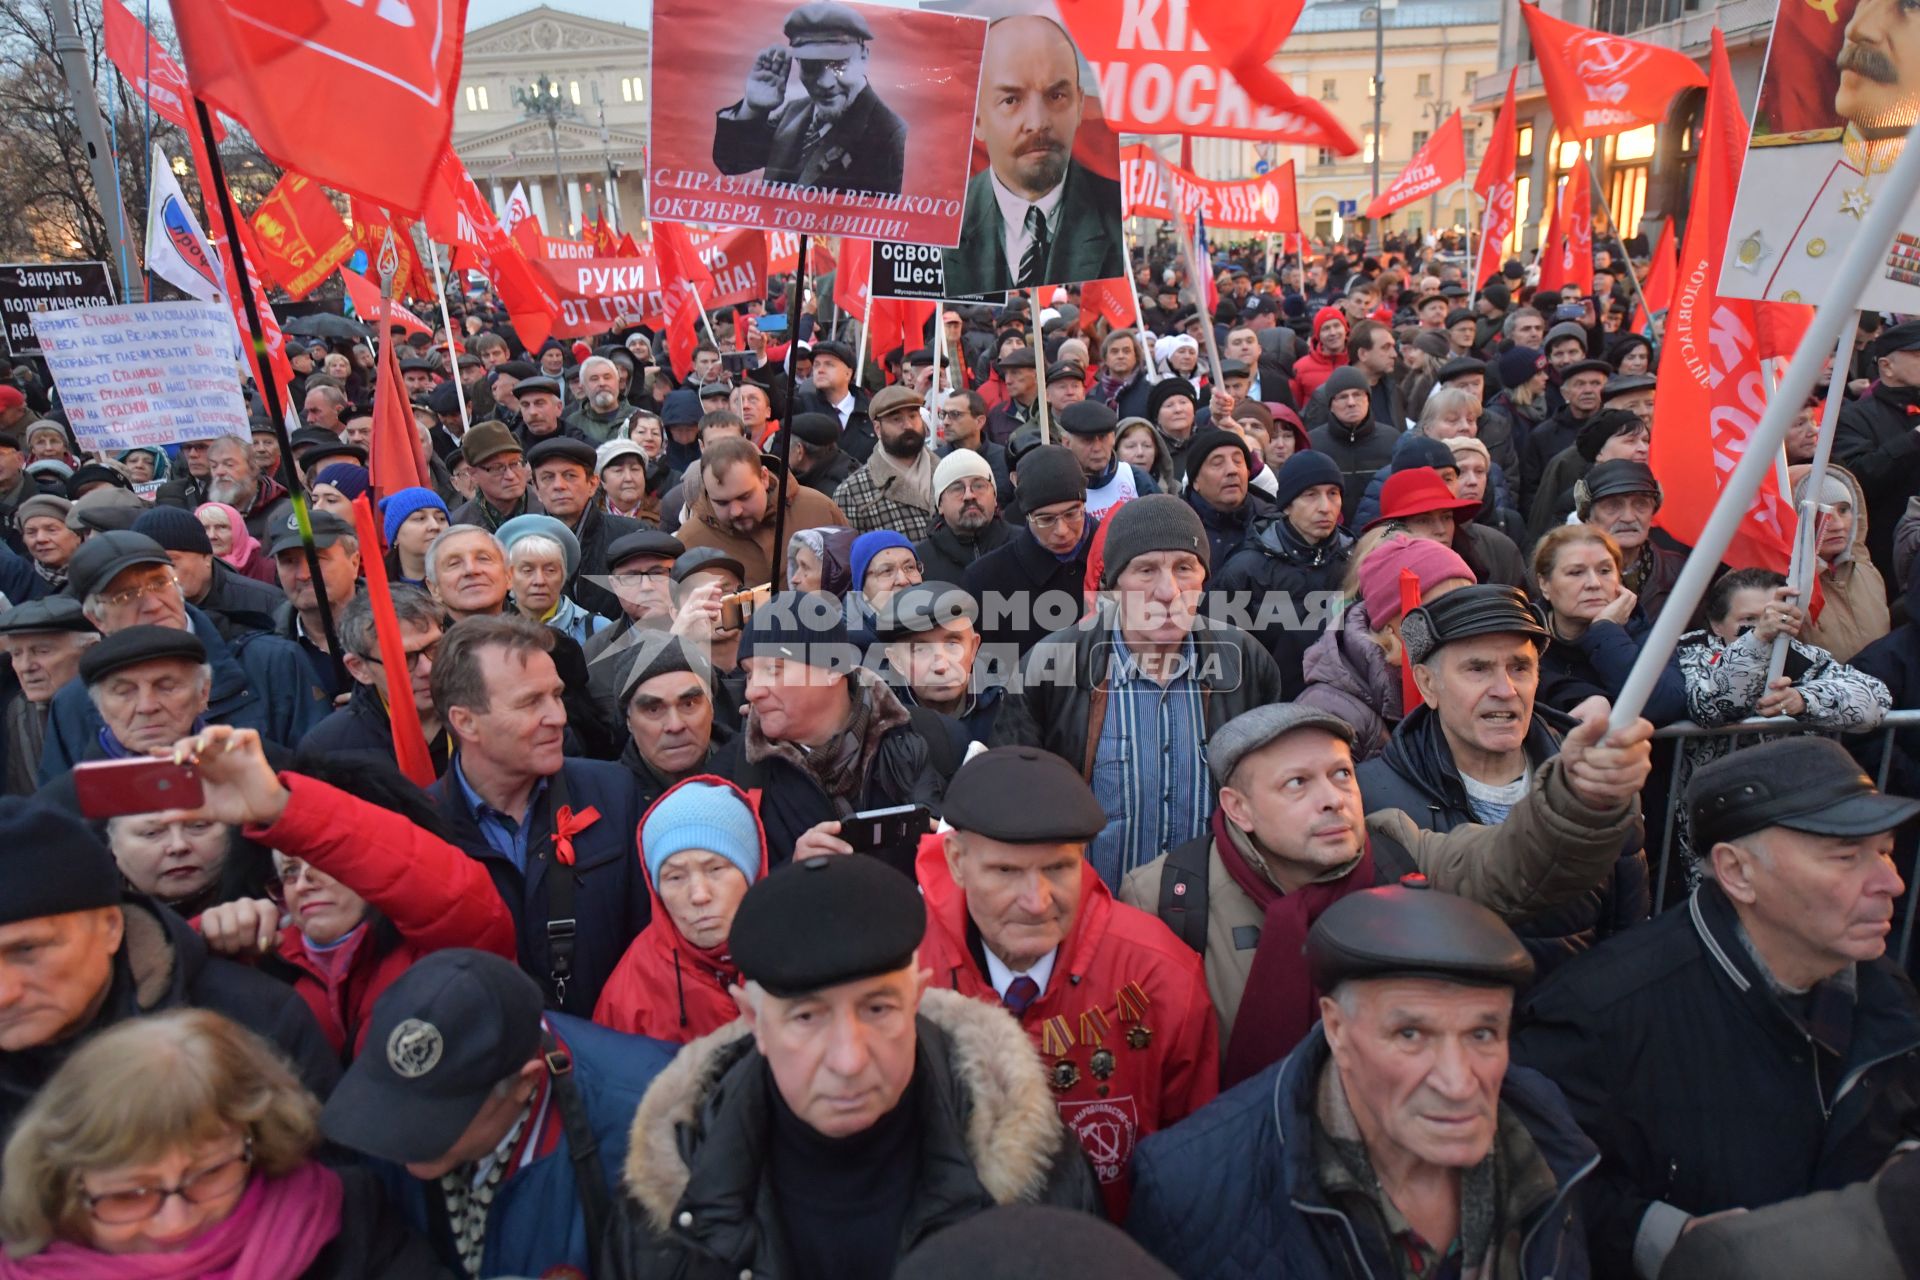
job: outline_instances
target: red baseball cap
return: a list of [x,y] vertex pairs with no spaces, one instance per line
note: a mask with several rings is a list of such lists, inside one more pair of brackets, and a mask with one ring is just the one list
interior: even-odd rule
[[22,407],[25,403],[25,396],[17,387],[0,383],[0,412],[8,412]]
[[1395,471],[1383,484],[1380,497],[1380,514],[1365,527],[1370,529],[1386,521],[1437,511],[1449,511],[1461,516],[1475,512],[1481,507],[1481,500],[1456,498],[1434,467],[1416,467]]

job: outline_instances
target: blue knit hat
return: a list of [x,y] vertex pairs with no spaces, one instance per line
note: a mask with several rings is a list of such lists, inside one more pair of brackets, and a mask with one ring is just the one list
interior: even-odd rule
[[914,544],[902,534],[893,530],[875,530],[861,535],[853,542],[850,554],[853,587],[855,591],[863,590],[865,576],[873,559],[884,550],[895,548],[903,548],[913,552]]
[[436,509],[450,518],[450,513],[446,503],[433,490],[423,487],[410,487],[394,492],[381,503],[385,542],[392,546],[399,529],[412,514],[425,509]]
[[1282,510],[1308,488],[1326,484],[1341,486],[1345,482],[1339,466],[1325,451],[1303,450],[1290,456],[1275,475],[1276,490],[1273,499],[1275,506]]
[[314,483],[330,485],[337,489],[350,501],[367,492],[370,485],[370,473],[366,467],[350,462],[339,462],[322,467],[314,476]]
[[744,798],[732,786],[696,778],[679,784],[659,800],[644,819],[641,834],[641,853],[649,880],[657,885],[661,867],[670,856],[688,850],[705,850],[722,856],[739,869],[750,885],[758,877],[762,861],[762,836],[758,820]]

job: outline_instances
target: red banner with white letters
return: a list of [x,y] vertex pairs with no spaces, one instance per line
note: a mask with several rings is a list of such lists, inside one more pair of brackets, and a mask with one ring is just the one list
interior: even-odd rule
[[1184,214],[1190,221],[1197,213],[1210,231],[1233,230],[1261,233],[1281,233],[1299,231],[1298,208],[1293,161],[1287,161],[1269,173],[1250,179],[1234,181],[1210,181],[1162,159],[1148,146],[1137,144],[1122,149],[1121,178],[1125,211],[1131,215],[1168,219],[1172,218],[1163,173],[1170,174]]

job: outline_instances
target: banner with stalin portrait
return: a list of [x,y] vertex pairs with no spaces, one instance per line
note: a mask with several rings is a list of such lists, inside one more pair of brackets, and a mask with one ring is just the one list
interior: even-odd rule
[[971,116],[987,25],[981,18],[827,0],[746,0],[718,5],[705,0],[657,0],[653,28],[649,217],[660,220],[951,246],[958,242],[967,179],[968,135],[955,124]]

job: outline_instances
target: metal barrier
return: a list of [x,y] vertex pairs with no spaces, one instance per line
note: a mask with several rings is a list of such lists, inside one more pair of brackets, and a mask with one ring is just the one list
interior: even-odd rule
[[[1752,718],[1717,727],[1704,727],[1684,720],[1654,730],[1654,740],[1677,740],[1708,737],[1736,738],[1761,733],[1775,734],[1820,732],[1791,717]],[[1676,814],[1682,799],[1678,790],[1683,751],[1675,750],[1669,778],[1667,811],[1655,884],[1654,914],[1664,910],[1668,874],[1673,853]],[[1889,711],[1879,726],[1862,734],[1843,734],[1838,737],[1866,737],[1877,733],[1882,739],[1875,784],[1885,790],[1891,766],[1896,730],[1920,727],[1920,709]],[[1905,914],[1896,955],[1901,966],[1906,968],[1916,922],[1916,907],[1920,905],[1920,886],[1907,884]]]

